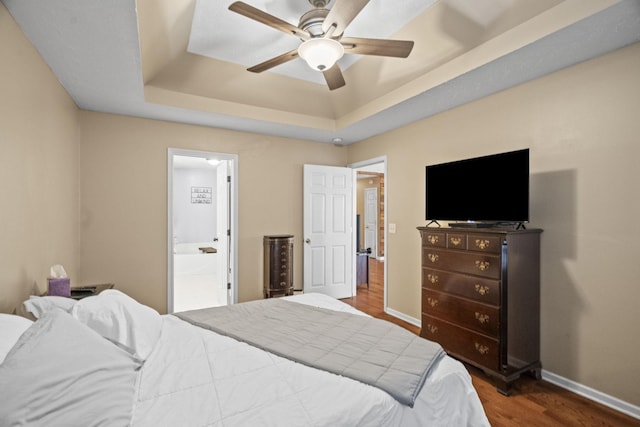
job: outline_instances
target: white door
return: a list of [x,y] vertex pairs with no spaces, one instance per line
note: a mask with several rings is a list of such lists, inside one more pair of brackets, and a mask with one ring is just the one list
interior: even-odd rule
[[377,196],[377,188],[368,188],[364,190],[364,240],[365,248],[371,248],[371,257],[377,257],[377,231],[378,227],[377,222],[378,205]]
[[304,278],[303,291],[323,293],[338,298],[352,297],[353,267],[354,254],[352,233],[353,211],[353,170],[348,168],[314,165],[304,165],[304,207],[303,232]]
[[228,288],[230,268],[229,259],[230,235],[229,209],[230,205],[229,201],[230,187],[228,168],[229,160],[221,160],[217,167],[217,189],[216,187],[217,218],[216,229],[218,242],[217,249],[217,264],[216,268],[217,274],[216,292],[218,301],[221,305],[229,305]]

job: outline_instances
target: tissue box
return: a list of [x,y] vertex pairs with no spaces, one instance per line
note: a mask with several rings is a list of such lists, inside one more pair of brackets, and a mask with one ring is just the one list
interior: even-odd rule
[[55,296],[70,297],[71,295],[70,278],[48,278],[48,296]]

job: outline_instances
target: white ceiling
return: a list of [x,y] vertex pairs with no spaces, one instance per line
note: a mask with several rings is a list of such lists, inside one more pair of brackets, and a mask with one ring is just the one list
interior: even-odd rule
[[[351,36],[416,39],[416,47],[408,59],[361,59],[355,64],[341,63],[348,86],[331,92],[312,74],[313,84],[306,82],[301,62],[257,75],[251,75],[235,65],[249,66],[288,50],[297,43],[296,39],[226,10],[230,1],[176,0],[166,1],[128,0],[1,0],[76,103],[80,109],[201,125],[330,143],[337,136],[346,144],[353,143],[474,100],[630,44],[640,41],[640,0],[545,0],[549,7],[481,40],[464,50],[446,51],[465,40],[453,40],[451,30],[442,19],[451,15],[439,15],[441,27],[449,31],[437,39],[451,44],[429,45],[421,32],[428,22],[434,22],[436,11],[445,6],[468,19],[467,26],[489,28],[501,13],[512,14],[513,1],[530,8],[533,3],[516,0],[438,0],[434,6],[430,1],[372,0],[348,29]],[[306,0],[245,0],[250,4],[297,25],[297,17],[310,7]],[[182,68],[187,60],[221,72],[208,73],[196,68],[188,69],[214,86],[216,93],[197,92]],[[522,35],[526,31],[537,36],[533,40],[522,37],[521,45],[493,56],[489,61],[470,62],[491,47]],[[188,27],[187,40],[179,42],[167,35],[184,21]],[[359,87],[363,71],[378,72],[379,84]],[[465,66],[463,72],[437,79],[445,68],[459,67],[462,62]],[[241,87],[265,87],[254,99],[242,92]],[[179,3],[187,5],[185,16],[171,16],[171,8]],[[163,64],[152,53],[164,50],[174,52]],[[285,104],[296,101],[296,95],[309,105],[309,111]],[[227,66],[237,80],[221,79]],[[551,22],[564,22],[546,33],[544,26]],[[440,54],[439,62],[426,64],[426,57]],[[151,32],[165,24],[170,30]],[[344,111],[351,101],[361,103]]]

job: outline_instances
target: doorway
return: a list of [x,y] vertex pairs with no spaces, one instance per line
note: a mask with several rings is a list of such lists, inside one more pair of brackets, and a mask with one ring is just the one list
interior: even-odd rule
[[[371,279],[377,280],[376,299],[380,304],[380,311],[387,311],[387,272],[385,260],[386,246],[386,222],[387,210],[385,201],[386,156],[376,158],[349,165],[345,168],[317,165],[304,165],[304,197],[303,220],[304,258],[303,264],[304,276],[303,292],[323,292],[338,298],[352,298],[357,295],[361,285],[369,285],[369,266],[373,267]],[[375,177],[377,184],[377,201],[374,210],[378,212],[375,229],[376,247],[375,253],[371,249],[363,248],[364,238],[364,216],[363,211],[364,199],[361,193],[358,197],[358,174],[368,177]],[[366,267],[364,275],[362,271],[362,263]],[[370,285],[363,288],[369,291]]]
[[355,220],[356,236],[362,236],[362,241],[356,243],[357,248],[356,263],[362,264],[364,254],[367,263],[364,279],[358,275],[355,286],[354,295],[361,298],[371,298],[377,301],[382,301],[381,310],[386,311],[387,307],[387,272],[385,259],[387,251],[386,238],[386,220],[387,216],[386,207],[387,188],[386,181],[386,156],[380,157],[350,165],[355,175],[355,212],[360,221]]
[[236,276],[237,268],[237,193],[236,186],[237,156],[231,154],[175,149],[169,148],[168,153],[168,276],[167,309],[169,313],[230,304],[237,302]]

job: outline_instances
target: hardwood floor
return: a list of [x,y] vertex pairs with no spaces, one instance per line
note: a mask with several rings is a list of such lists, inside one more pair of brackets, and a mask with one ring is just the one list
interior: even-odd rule
[[[532,378],[524,377],[517,381],[512,396],[506,397],[497,392],[490,379],[479,369],[466,365],[471,375],[473,383],[482,402],[491,425],[495,427],[508,426],[602,426],[621,427],[640,426],[640,420],[630,417],[545,381],[536,381]],[[365,285],[358,286],[357,296],[341,300],[375,317],[388,320],[405,328],[414,333],[419,334],[419,328],[383,312],[384,293],[383,286],[383,262],[369,259],[369,288]]]

